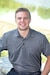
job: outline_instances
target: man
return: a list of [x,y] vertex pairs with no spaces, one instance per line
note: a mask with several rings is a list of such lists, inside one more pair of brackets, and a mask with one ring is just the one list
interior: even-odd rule
[[[15,20],[17,24],[17,29],[10,31],[6,33],[5,33],[0,41],[0,51],[5,50],[3,49],[8,50],[9,57],[11,64],[12,62],[13,67],[7,75],[48,75],[48,74],[50,70],[50,49],[49,51],[50,47],[49,49],[49,43],[45,36],[39,32],[36,31],[31,29],[29,26],[29,25],[31,21],[31,16],[29,10],[26,8],[20,8],[16,10],[15,15]],[[43,72],[41,72],[41,53],[43,53],[47,58],[46,64],[44,68]]]

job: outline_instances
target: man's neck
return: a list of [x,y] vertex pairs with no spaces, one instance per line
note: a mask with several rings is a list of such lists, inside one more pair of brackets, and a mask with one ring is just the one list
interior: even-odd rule
[[29,31],[29,27],[27,30],[20,30],[18,29],[19,32],[22,37],[24,38],[28,35]]

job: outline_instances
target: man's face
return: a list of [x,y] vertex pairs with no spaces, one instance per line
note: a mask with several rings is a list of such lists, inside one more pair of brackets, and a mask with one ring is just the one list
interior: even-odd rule
[[15,21],[16,21],[18,29],[23,31],[28,29],[29,28],[29,24],[31,20],[29,17],[29,14],[26,12],[20,11],[22,12],[18,12],[16,15]]

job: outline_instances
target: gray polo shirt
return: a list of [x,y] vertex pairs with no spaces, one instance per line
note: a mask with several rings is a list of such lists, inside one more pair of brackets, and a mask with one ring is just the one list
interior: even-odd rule
[[3,35],[2,39],[0,39],[0,51],[4,50],[8,50],[9,57],[10,61],[12,64],[15,70],[17,70],[23,72],[35,72],[40,70],[41,66],[41,53],[42,53],[46,56],[50,55],[49,44],[49,43],[45,36],[42,34],[34,30],[30,29],[30,30],[26,38],[24,38],[21,36],[20,35],[17,29],[15,30],[13,30],[8,32]]

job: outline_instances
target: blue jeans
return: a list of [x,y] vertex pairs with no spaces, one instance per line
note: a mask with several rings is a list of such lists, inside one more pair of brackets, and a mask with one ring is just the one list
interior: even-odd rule
[[25,72],[20,73],[14,70],[14,69],[13,67],[10,71],[10,73],[9,71],[7,75],[41,75],[41,72],[40,71],[36,72],[27,73]]

